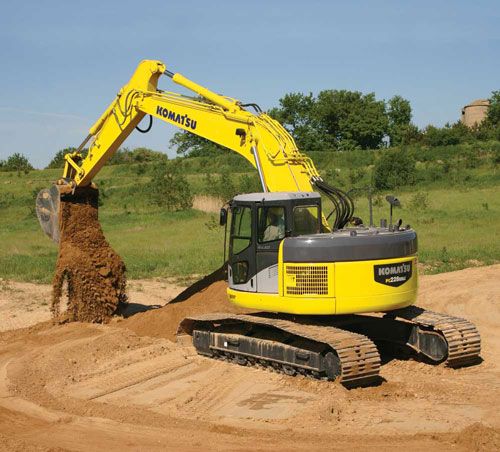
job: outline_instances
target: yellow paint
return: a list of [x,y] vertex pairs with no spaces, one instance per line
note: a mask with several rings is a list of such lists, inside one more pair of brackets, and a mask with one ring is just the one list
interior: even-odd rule
[[[408,306],[414,303],[416,299],[418,283],[417,266],[417,257],[413,256],[394,259],[329,263],[299,264],[283,263],[280,248],[279,263],[279,294],[252,293],[228,289],[229,300],[234,304],[247,308],[275,312],[309,315],[325,315],[388,311]],[[328,267],[328,292],[324,295],[286,295],[286,287],[294,284],[294,280],[285,274],[287,265],[306,267],[317,267],[324,266]],[[404,262],[412,260],[412,277],[399,287],[393,287],[376,282],[374,278],[374,265]]]
[[[335,280],[336,314],[356,313],[391,310],[409,306],[416,301],[418,281],[417,266],[417,256],[392,259],[349,262],[341,262],[335,263]],[[376,282],[374,278],[374,265],[389,264],[412,260],[412,277],[399,287],[393,287]]]
[[140,63],[131,79],[119,92],[117,96],[89,131],[90,142],[88,155],[83,159],[79,153],[67,154],[63,178],[76,186],[85,186],[90,184],[92,180],[143,118],[147,114],[235,151],[247,159],[252,165],[256,166],[255,158],[252,149],[256,149],[261,163],[268,191],[314,191],[311,181],[319,175],[312,161],[300,152],[290,134],[276,121],[264,113],[255,114],[242,108],[239,101],[219,95],[191,81],[180,74],[174,74],[171,79],[204,99],[201,100],[169,92],[161,92],[157,90],[158,79],[166,70],[166,66],[158,61],[145,60]]

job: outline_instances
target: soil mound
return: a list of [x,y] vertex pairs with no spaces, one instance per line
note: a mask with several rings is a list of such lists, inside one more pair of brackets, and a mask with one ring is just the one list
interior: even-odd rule
[[214,276],[215,272],[188,288],[177,297],[164,307],[138,314],[123,321],[119,325],[129,329],[142,336],[162,337],[174,341],[177,330],[180,323],[184,318],[189,316],[217,312],[240,313],[246,313],[250,312],[234,305],[229,302],[226,292],[227,284],[224,280],[218,279]]
[[474,451],[489,451],[500,450],[500,434],[499,430],[482,424],[483,423],[476,423],[467,427],[456,435],[455,443],[464,446],[467,450]]
[[[185,312],[176,311],[182,308],[225,311],[232,308],[225,300],[225,284],[216,280],[185,301],[143,313],[110,325],[74,323],[64,325],[38,324],[25,329],[0,333],[0,450],[107,450],[111,451],[160,450],[267,450],[271,451],[308,450],[353,450],[454,451],[459,452],[500,450],[499,382],[500,320],[500,263],[494,266],[473,268],[445,274],[422,276],[418,306],[474,320],[484,339],[484,361],[481,365],[455,369],[407,360],[395,359],[383,364],[381,373],[385,381],[379,386],[348,390],[337,383],[288,376],[204,358],[166,339],[143,336],[158,334],[169,337],[162,321]],[[154,293],[164,291],[165,281],[150,281],[149,289],[156,286]],[[137,327],[142,337],[119,325]],[[19,292],[8,290],[3,296],[18,296]]]
[[[60,224],[61,233],[58,257],[55,275],[53,281],[53,296],[51,310],[55,321],[107,322],[115,311],[120,303],[126,303],[127,299],[125,291],[126,287],[125,265],[121,258],[110,246],[106,240],[98,220],[98,190],[94,188],[77,189],[74,195],[62,195],[60,207],[61,211]],[[62,295],[66,289],[68,300],[67,310],[62,316],[60,307]]]

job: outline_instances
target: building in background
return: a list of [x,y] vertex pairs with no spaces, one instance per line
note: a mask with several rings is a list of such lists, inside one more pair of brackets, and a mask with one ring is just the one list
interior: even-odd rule
[[472,127],[481,123],[486,117],[488,111],[489,105],[489,100],[485,99],[478,99],[463,107],[461,117],[461,122],[468,127]]

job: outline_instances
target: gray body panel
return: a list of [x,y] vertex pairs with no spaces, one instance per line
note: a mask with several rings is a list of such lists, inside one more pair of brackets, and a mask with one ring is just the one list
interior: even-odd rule
[[255,274],[244,283],[236,284],[233,279],[232,270],[231,266],[229,264],[228,269],[228,286],[233,289],[242,291],[247,292],[257,292],[257,279]]
[[278,293],[278,263],[271,266],[263,269],[258,272],[256,276],[257,282],[257,286],[258,292],[263,293]]
[[313,192],[268,192],[266,193],[253,193],[238,195],[233,198],[233,202],[277,202],[290,200],[315,199],[320,199],[319,193]]
[[237,284],[233,282],[231,267],[228,268],[228,284],[231,289],[247,292],[274,293],[278,293],[278,264],[271,265],[273,266],[262,269],[245,283]]
[[377,228],[361,229],[343,230],[337,232],[286,238],[283,244],[283,262],[326,262],[372,260],[396,258],[412,255],[417,252],[417,236],[414,230],[394,231],[394,232]]

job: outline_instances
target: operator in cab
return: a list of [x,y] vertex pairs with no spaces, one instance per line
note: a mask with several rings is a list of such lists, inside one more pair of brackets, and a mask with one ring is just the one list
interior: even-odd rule
[[285,226],[284,209],[280,207],[270,207],[267,211],[267,226],[264,232],[262,241],[265,242],[283,239],[285,236]]

